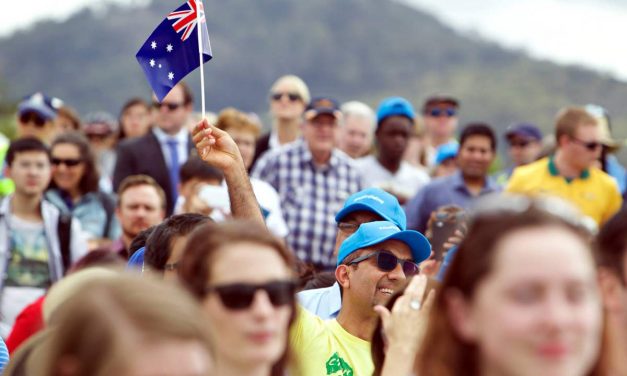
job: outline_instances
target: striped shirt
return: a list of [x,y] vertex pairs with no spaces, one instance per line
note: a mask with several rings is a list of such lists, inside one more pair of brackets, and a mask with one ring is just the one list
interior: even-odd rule
[[347,197],[361,189],[361,180],[359,172],[353,165],[350,158],[337,149],[333,150],[329,162],[324,166],[317,166],[305,141],[301,139],[278,149],[267,152],[257,162],[251,176],[266,181],[276,189],[281,199],[281,207],[290,232],[287,238],[287,243],[299,259],[329,269],[336,267],[333,253],[336,231],[335,215],[341,208]]

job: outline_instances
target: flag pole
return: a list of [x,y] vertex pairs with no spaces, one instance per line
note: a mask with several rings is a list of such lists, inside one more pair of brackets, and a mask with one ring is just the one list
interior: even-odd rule
[[201,89],[201,110],[202,118],[205,119],[205,94],[204,73],[203,64],[204,66],[203,55],[203,51],[201,23],[201,14],[202,0],[196,0],[197,20],[197,28],[199,56],[200,67]]

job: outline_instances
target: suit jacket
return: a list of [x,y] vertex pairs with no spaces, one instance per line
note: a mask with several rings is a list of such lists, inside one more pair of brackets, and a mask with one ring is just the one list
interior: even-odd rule
[[[114,190],[117,191],[122,180],[130,175],[143,174],[150,176],[162,187],[166,194],[167,206],[167,216],[171,215],[174,209],[175,204],[167,165],[161,147],[157,138],[151,130],[146,135],[136,138],[125,140],[119,144],[117,154],[117,160],[113,177],[113,182]],[[188,139],[188,149],[190,152],[195,149],[190,135]]]

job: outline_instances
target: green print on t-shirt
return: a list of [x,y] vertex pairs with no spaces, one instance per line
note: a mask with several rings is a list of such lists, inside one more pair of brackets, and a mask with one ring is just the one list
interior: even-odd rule
[[353,376],[354,372],[351,366],[343,359],[339,356],[337,352],[336,352],[327,360],[326,365],[326,369],[327,375],[338,376]]

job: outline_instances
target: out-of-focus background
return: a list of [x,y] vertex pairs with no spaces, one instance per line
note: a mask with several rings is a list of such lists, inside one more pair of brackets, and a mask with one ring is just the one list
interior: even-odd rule
[[[380,99],[389,95],[407,96],[418,108],[425,97],[436,92],[447,92],[461,99],[461,124],[475,119],[487,121],[501,132],[514,121],[535,121],[545,132],[551,130],[555,112],[564,105],[594,103],[609,110],[614,138],[627,139],[627,50],[622,39],[627,33],[627,2],[619,0],[486,0],[479,2],[456,0],[204,0],[214,57],[205,67],[208,109],[217,111],[226,106],[258,112],[263,118],[267,109],[267,92],[273,81],[282,74],[293,73],[302,77],[315,95],[332,95],[342,101],[358,99],[375,106]],[[3,3],[0,16],[0,131],[11,136],[15,105],[24,95],[40,90],[60,98],[83,114],[97,110],[118,111],[122,102],[135,94],[148,98],[149,88],[134,57],[140,45],[167,13],[180,5],[181,0],[118,0],[112,1],[67,0]],[[199,93],[199,79],[196,71],[186,79]]]

